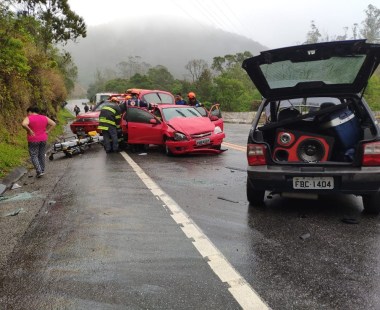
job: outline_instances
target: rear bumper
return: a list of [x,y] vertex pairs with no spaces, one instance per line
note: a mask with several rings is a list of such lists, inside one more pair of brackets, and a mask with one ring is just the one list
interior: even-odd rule
[[[248,174],[248,181],[253,189],[260,190],[267,190],[275,192],[286,192],[309,193],[321,194],[338,193],[361,195],[365,194],[369,194],[380,191],[380,167],[370,167],[354,168],[340,167],[338,170],[336,167],[332,168],[314,169],[317,171],[312,171],[312,168],[308,169],[290,167],[288,170],[283,167],[261,166],[248,166],[247,172]],[[334,177],[334,189],[293,189],[293,177]]]
[[71,124],[70,127],[71,131],[75,134],[79,131],[81,131],[87,133],[92,131],[96,131],[99,132],[101,131],[97,129],[98,125],[98,124],[91,125],[75,124]]

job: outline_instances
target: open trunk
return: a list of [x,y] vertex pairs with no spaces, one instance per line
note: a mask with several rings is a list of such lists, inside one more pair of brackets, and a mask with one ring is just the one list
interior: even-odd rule
[[361,143],[373,141],[378,135],[376,121],[364,100],[356,95],[341,97],[320,97],[298,98],[266,102],[259,111],[260,115],[254,124],[253,139],[256,143],[265,143],[267,147],[266,161],[268,165],[284,164],[295,165],[335,165],[360,166],[362,162],[363,149]]

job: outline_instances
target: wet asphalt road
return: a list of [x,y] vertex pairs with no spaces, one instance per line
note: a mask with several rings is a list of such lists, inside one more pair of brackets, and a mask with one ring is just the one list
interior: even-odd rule
[[[57,175],[55,189],[48,197],[52,204],[45,204],[13,253],[6,273],[1,278],[1,303],[3,309],[240,309],[239,304],[228,289],[229,285],[218,277],[209,266],[209,259],[202,256],[172,217],[172,212],[143,182],[121,154],[105,154],[100,146],[95,146],[81,156],[54,159],[62,168]],[[265,208],[249,206],[245,196],[246,173],[245,153],[240,149],[230,148],[220,156],[199,156],[167,157],[157,149],[151,149],[147,154],[127,152],[133,161],[169,196],[177,203],[228,261],[272,309],[380,309],[380,230],[379,217],[363,216],[361,200],[354,197],[328,197],[318,201],[285,199],[277,197],[267,199]],[[227,142],[244,146],[249,128],[245,125],[226,124]],[[346,217],[358,219],[358,224],[346,224],[341,220]]]

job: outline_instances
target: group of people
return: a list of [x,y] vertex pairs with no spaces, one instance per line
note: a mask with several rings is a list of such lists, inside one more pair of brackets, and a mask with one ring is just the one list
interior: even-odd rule
[[138,94],[128,94],[125,98],[121,99],[116,97],[111,97],[108,103],[103,106],[100,112],[98,129],[102,131],[103,137],[103,141],[106,153],[119,152],[119,138],[122,136],[121,131],[121,115],[127,110],[128,106],[135,107],[150,108],[149,103],[138,98]]
[[[128,106],[147,108],[147,109],[151,108],[147,102],[139,99],[137,94],[128,95],[122,100],[115,97],[110,98],[109,103],[103,106],[100,112],[98,129],[102,131],[104,145],[106,153],[119,152],[119,138],[121,135],[121,115],[127,110]],[[188,95],[188,103],[182,98],[181,94],[177,94],[175,98],[175,103],[179,105],[188,105],[197,107],[202,105],[197,99],[194,92],[189,92]]]
[[[76,117],[80,112],[81,111],[80,109],[76,104],[74,108],[75,109],[73,109],[75,113]],[[88,103],[84,103],[84,109],[85,113],[89,112],[90,108],[87,104]]]
[[203,105],[196,99],[196,94],[193,92],[189,92],[187,96],[188,97],[188,101],[184,100],[180,92],[175,97],[175,104],[180,105],[188,105],[198,107]]
[[[45,174],[45,153],[48,134],[56,125],[54,121],[48,117],[42,114],[37,106],[30,106],[27,110],[27,115],[22,122],[22,126],[27,132],[28,149],[32,163],[36,171],[36,177],[39,178]],[[119,139],[121,128],[121,116],[128,106],[134,106],[146,108],[150,108],[149,103],[139,99],[137,94],[128,95],[121,101],[115,97],[111,98],[108,103],[103,106],[100,112],[98,129],[102,130],[105,151],[108,153],[115,152],[119,152]],[[175,98],[175,103],[179,105],[201,106],[201,103],[197,100],[194,92],[188,92],[188,103],[182,98],[181,94],[177,94]],[[77,116],[80,112],[80,109],[76,104],[74,110]],[[87,113],[89,108],[86,103],[84,108]]]

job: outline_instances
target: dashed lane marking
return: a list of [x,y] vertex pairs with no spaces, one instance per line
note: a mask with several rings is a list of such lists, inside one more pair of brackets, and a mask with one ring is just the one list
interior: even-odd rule
[[[155,197],[160,199],[164,203],[163,207],[167,208],[172,212],[171,217],[180,227],[186,236],[190,239],[197,250],[207,262],[210,267],[223,283],[227,283],[229,286],[228,290],[243,309],[258,309],[262,310],[270,308],[261,298],[250,285],[227,260],[224,256],[178,204],[157,185],[133,160],[127,153],[121,151],[121,154]],[[237,146],[232,144],[227,143],[229,147]]]

